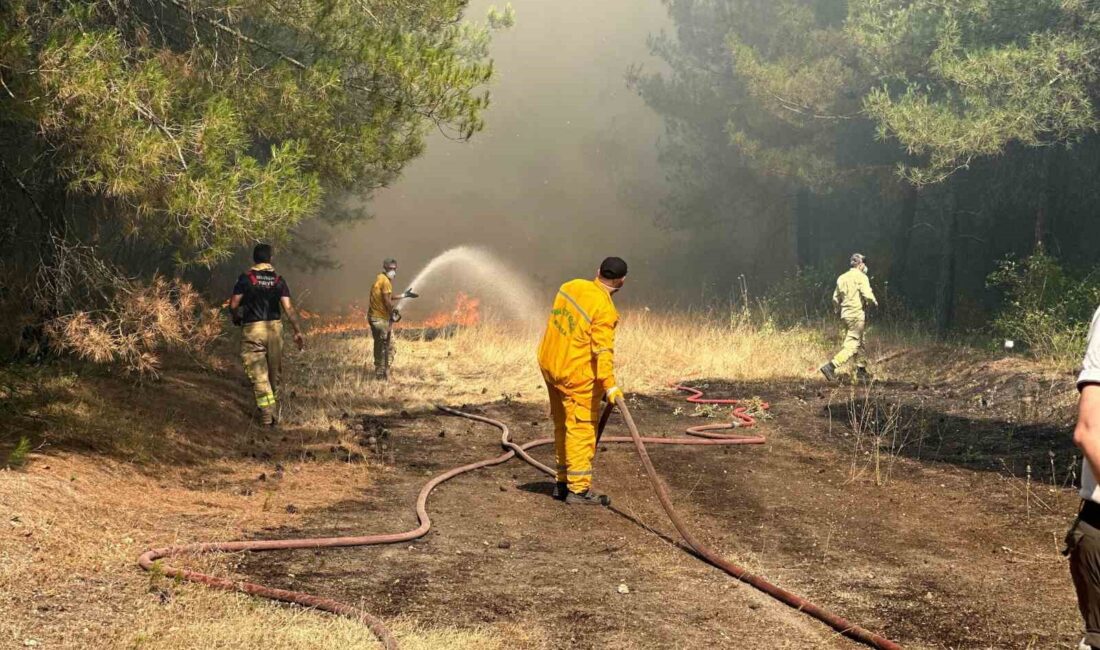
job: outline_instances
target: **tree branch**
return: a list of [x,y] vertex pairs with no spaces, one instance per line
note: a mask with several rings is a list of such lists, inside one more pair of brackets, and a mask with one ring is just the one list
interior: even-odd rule
[[238,30],[206,16],[194,14],[190,7],[179,0],[159,0],[162,4],[166,2],[174,6],[178,9],[198,18],[216,29],[232,35],[242,41],[266,51],[302,70],[307,70],[308,66],[287,54],[272,46],[252,38]]

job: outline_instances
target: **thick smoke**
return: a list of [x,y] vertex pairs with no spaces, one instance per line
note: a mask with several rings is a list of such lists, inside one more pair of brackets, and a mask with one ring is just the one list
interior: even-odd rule
[[[659,0],[517,0],[515,27],[494,34],[491,51],[496,66],[485,130],[463,144],[433,133],[423,157],[413,163],[392,187],[381,190],[367,206],[373,218],[337,233],[331,254],[342,266],[303,280],[309,291],[308,302],[326,309],[363,299],[384,257],[396,257],[401,265],[398,290],[435,255],[456,245],[471,244],[491,250],[543,290],[577,276],[591,276],[603,255],[620,255],[631,264],[631,287],[622,297],[638,305],[655,299],[671,245],[668,235],[654,225],[664,182],[655,147],[662,131],[662,122],[625,83],[626,74],[631,65],[660,66],[647,49],[647,36],[667,28],[667,13]],[[474,0],[466,15],[472,20],[483,20],[490,2]]]

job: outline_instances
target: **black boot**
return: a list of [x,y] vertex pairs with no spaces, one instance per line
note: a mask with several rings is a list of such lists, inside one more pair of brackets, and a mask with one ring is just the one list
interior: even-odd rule
[[553,490],[552,495],[554,499],[564,501],[566,498],[568,491],[566,482],[556,482]]
[[864,382],[868,382],[872,381],[873,377],[866,369],[865,367],[857,367],[855,377],[856,381]]
[[610,497],[596,493],[590,490],[586,490],[585,492],[581,493],[568,492],[565,498],[565,503],[572,505],[585,505],[610,506]]
[[833,382],[837,381],[837,377],[835,373],[836,367],[832,361],[828,362],[819,368],[820,372],[824,375],[827,381]]

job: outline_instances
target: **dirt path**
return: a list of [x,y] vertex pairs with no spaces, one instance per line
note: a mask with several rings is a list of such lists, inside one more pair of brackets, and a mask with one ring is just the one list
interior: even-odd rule
[[[986,469],[988,459],[1038,452],[1015,436],[1006,450],[980,445],[1000,423],[928,411],[939,439],[925,426],[920,439],[883,458],[880,485],[871,480],[871,460],[856,446],[851,416],[871,402],[844,389],[826,393],[817,386],[726,385],[708,382],[711,397],[759,395],[772,401],[775,418],[760,425],[769,443],[749,448],[664,448],[653,451],[655,462],[688,520],[720,550],[767,577],[911,648],[1066,647],[1074,643],[1078,625],[1071,588],[1057,545],[1075,507],[1072,493]],[[428,504],[436,527],[426,538],[405,546],[245,556],[241,572],[268,584],[305,590],[357,602],[383,616],[407,616],[460,627],[506,620],[523,622],[547,632],[554,648],[747,648],[856,647],[827,628],[708,567],[679,547],[628,446],[605,446],[597,459],[597,485],[615,498],[615,510],[569,508],[549,498],[550,481],[520,461],[460,477],[439,489]],[[315,536],[399,530],[413,525],[412,502],[424,479],[447,468],[498,452],[497,433],[488,427],[431,412],[366,423],[389,433],[375,442],[375,458],[387,463],[386,475],[359,498],[318,512],[300,529],[265,531],[264,536]],[[677,435],[690,420],[677,394],[638,397],[632,407],[640,426],[650,435]],[[480,412],[509,422],[518,441],[549,435],[551,428],[540,406],[498,403],[480,407]],[[887,386],[878,391],[887,413],[893,403],[920,404],[921,387]],[[1029,436],[1047,441],[1036,429]],[[916,416],[905,421],[915,430]]]

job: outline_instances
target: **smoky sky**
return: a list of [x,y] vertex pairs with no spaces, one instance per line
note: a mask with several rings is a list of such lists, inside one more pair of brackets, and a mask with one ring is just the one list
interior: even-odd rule
[[[324,308],[362,301],[385,256],[399,259],[398,291],[433,256],[455,245],[477,245],[490,249],[543,291],[577,276],[591,276],[602,257],[619,255],[630,263],[629,289],[621,294],[626,303],[643,304],[656,297],[663,266],[674,262],[672,237],[654,225],[665,179],[657,161],[657,144],[663,129],[661,120],[626,84],[625,75],[632,64],[659,71],[661,63],[650,55],[646,38],[668,28],[668,17],[660,0],[513,0],[517,24],[493,35],[490,54],[496,65],[485,129],[467,142],[455,142],[433,132],[421,157],[410,164],[393,186],[379,190],[367,205],[373,218],[335,231],[332,255],[340,268],[300,279],[308,292],[307,304]],[[473,0],[465,17],[483,23],[490,1]]]

